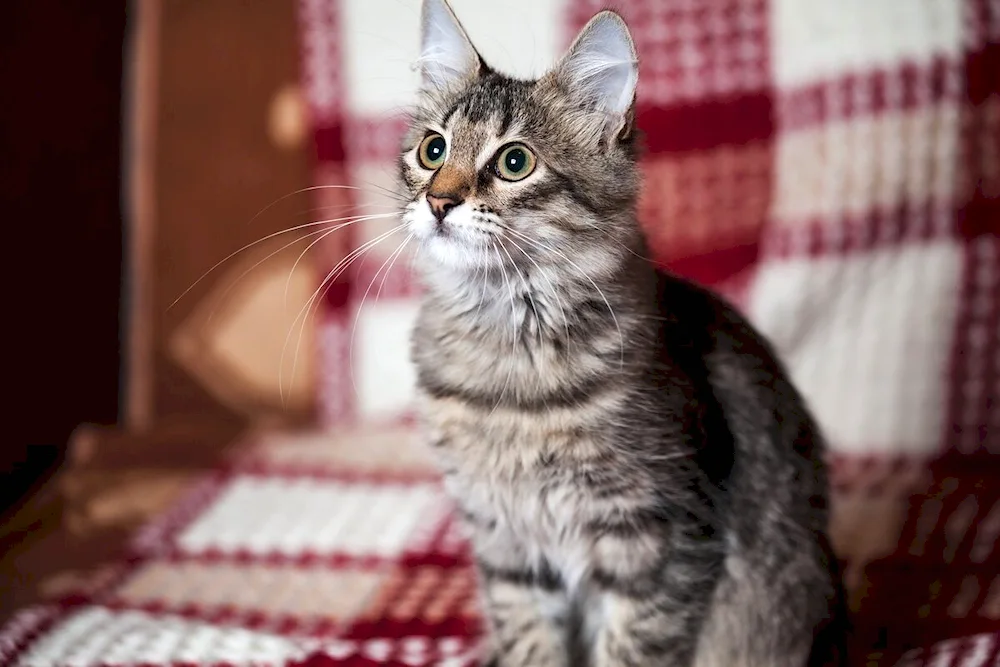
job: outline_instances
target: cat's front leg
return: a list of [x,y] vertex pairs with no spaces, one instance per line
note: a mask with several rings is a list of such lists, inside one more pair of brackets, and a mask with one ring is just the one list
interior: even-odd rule
[[620,558],[604,560],[594,572],[598,603],[588,610],[588,624],[593,630],[591,667],[688,667],[692,662],[701,628],[709,609],[713,591],[721,570],[722,556],[717,546],[686,540],[669,540],[658,544],[657,534],[639,532],[614,536],[615,549],[606,549],[609,553],[620,552]]
[[691,663],[697,639],[694,611],[662,595],[646,596],[623,592],[606,592],[601,602],[603,621],[596,636],[591,664],[595,667],[688,667]]
[[568,636],[569,604],[566,594],[558,580],[550,574],[547,568],[529,568],[523,565],[511,568],[509,557],[493,560],[480,557],[479,567],[484,608],[489,630],[489,634],[484,648],[485,654],[480,664],[493,667],[568,667]]

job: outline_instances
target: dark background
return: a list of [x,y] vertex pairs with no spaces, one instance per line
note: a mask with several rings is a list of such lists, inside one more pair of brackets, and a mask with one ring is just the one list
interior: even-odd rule
[[126,20],[125,0],[7,0],[0,23],[0,79],[5,87],[0,112],[0,210],[7,233],[7,304],[4,327],[11,335],[6,346],[7,394],[15,400],[5,408],[7,432],[0,435],[0,513],[8,510],[61,460],[69,435],[80,422],[113,423],[117,421],[121,358],[119,320],[122,265],[122,209],[120,199],[122,52]]

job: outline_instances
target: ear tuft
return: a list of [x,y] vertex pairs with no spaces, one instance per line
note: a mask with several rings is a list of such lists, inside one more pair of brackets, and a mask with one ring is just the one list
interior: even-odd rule
[[421,88],[427,90],[446,89],[475,76],[478,72],[481,60],[463,28],[446,0],[424,0],[422,9],[421,32],[421,53],[416,64],[421,72]]
[[634,103],[638,78],[638,60],[634,44],[626,23],[616,12],[602,11],[592,18],[579,34],[555,71],[556,77],[585,105],[623,118],[629,111]]

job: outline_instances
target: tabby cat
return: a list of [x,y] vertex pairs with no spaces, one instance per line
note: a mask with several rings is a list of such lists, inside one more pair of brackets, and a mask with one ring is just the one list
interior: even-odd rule
[[492,69],[477,52],[445,0],[424,0],[422,19],[421,91],[398,165],[409,200],[402,219],[419,243],[416,261],[426,288],[412,344],[424,427],[441,461],[446,484],[470,531],[489,631],[482,664],[505,666],[594,666],[801,667],[835,659],[839,651],[840,585],[827,541],[827,484],[818,429],[767,343],[736,311],[708,292],[654,268],[636,218],[639,140],[634,122],[638,61],[629,30],[620,16],[607,10],[593,17],[555,68],[536,81],[513,79]]

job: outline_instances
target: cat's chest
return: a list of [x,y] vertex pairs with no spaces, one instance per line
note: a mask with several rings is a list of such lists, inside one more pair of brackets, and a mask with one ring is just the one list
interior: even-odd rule
[[446,488],[465,511],[484,522],[495,523],[503,530],[512,532],[521,538],[545,543],[558,541],[571,537],[575,523],[586,511],[588,503],[587,494],[572,485],[565,472],[536,462],[513,461],[501,462],[502,456],[479,459],[459,455],[446,457],[451,464],[446,475]]
[[554,528],[579,509],[586,499],[579,489],[574,490],[571,480],[574,463],[570,451],[582,446],[589,438],[585,433],[567,434],[522,420],[519,424],[503,428],[452,425],[441,452],[449,491],[472,512],[481,511],[511,525],[522,524],[525,530],[534,528],[547,531]]
[[485,460],[451,459],[453,464],[446,476],[445,487],[466,516],[476,548],[495,558],[502,552],[510,552],[518,563],[527,563],[537,568],[552,567],[571,585],[582,578],[590,567],[590,540],[584,529],[593,510],[591,499],[586,491],[572,484],[570,475],[552,470],[549,466],[535,467],[516,463],[509,465],[491,465]]
[[591,519],[607,510],[608,500],[599,498],[581,482],[581,473],[603,445],[600,434],[552,415],[516,416],[500,413],[486,415],[452,405],[436,405],[427,410],[429,436],[436,442],[447,490],[475,527],[474,532],[484,548],[510,549],[516,545],[530,562],[544,559],[565,572],[583,571],[586,567],[589,538],[584,528]]

